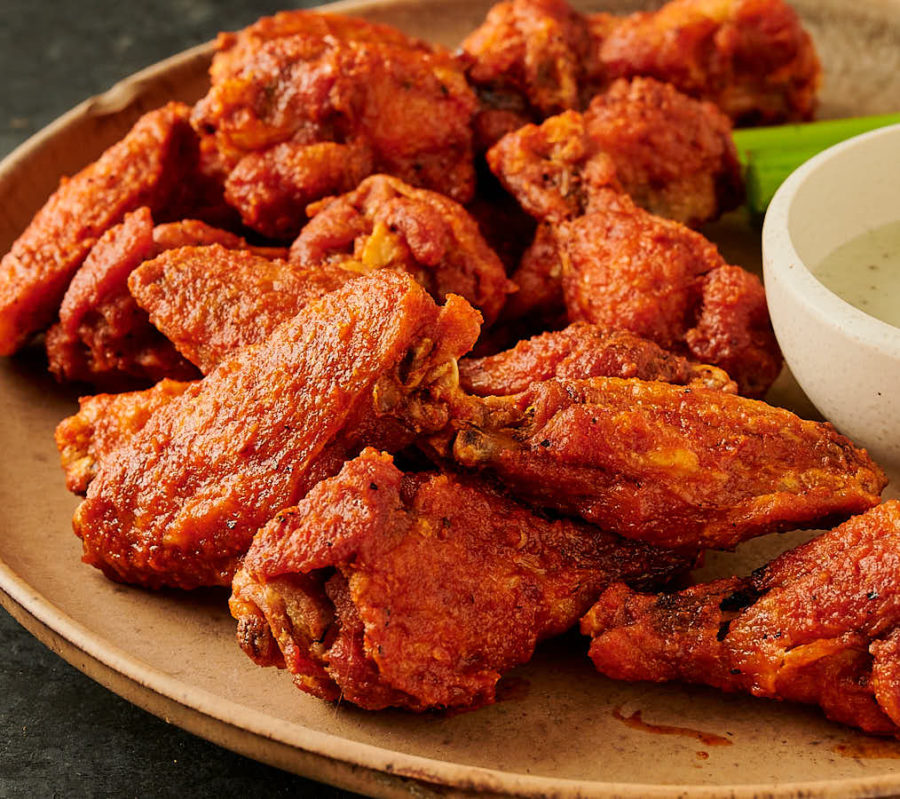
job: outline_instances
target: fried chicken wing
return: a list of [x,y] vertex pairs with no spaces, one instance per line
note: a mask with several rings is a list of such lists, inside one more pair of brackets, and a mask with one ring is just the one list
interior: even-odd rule
[[671,84],[685,93],[714,103],[738,124],[770,124],[811,119],[816,106],[816,96],[821,80],[821,66],[813,43],[795,11],[784,0],[672,0],[655,12],[637,13],[618,20],[602,13],[589,18],[595,58],[608,79],[645,75]]
[[580,15],[562,0],[513,0],[499,3],[490,10],[484,23],[463,42],[461,60],[481,102],[475,118],[476,139],[483,150],[527,122],[538,122],[560,111],[585,109],[592,97],[617,78],[652,77],[696,98],[711,101],[738,124],[756,124],[811,119],[822,71],[813,43],[793,9],[782,0],[672,0],[658,10],[617,17],[607,13]]
[[238,623],[238,639],[245,652],[259,664],[287,667],[299,688],[323,699],[349,701],[369,710],[397,706],[420,712],[429,708],[474,707],[492,703],[501,673],[530,659],[537,641],[567,630],[609,581],[664,578],[690,565],[688,559],[648,546],[629,542],[572,520],[548,521],[483,484],[451,474],[429,473],[403,475],[386,456],[369,449],[343,467],[340,474],[317,485],[297,507],[283,510],[258,533],[234,581],[230,608]]
[[354,191],[340,197],[327,199],[309,209],[312,217],[291,247],[291,259],[309,267],[331,262],[362,271],[387,267],[408,272],[441,302],[450,292],[462,296],[481,311],[487,325],[496,318],[512,286],[507,280],[502,262],[485,241],[476,223],[460,204],[436,192],[414,188],[397,179],[383,174],[366,178]]
[[192,364],[182,356],[170,340],[154,326],[129,291],[128,278],[138,266],[170,248],[217,243],[229,248],[251,250],[259,261],[288,254],[284,249],[253,247],[236,234],[212,227],[198,220],[186,220],[154,227],[149,209],[144,207],[126,216],[122,224],[109,229],[92,249],[70,284],[60,308],[60,321],[47,332],[46,343],[50,369],[59,380],[80,380],[115,389],[156,381],[166,377],[181,380],[192,379],[199,376]]
[[900,681],[897,670],[900,623],[900,583],[897,565],[900,558],[900,502],[891,500],[782,555],[747,578],[731,577],[670,594],[641,595],[620,584],[608,589],[582,621],[582,631],[593,638],[589,653],[599,671],[616,679],[657,681],[680,680],[758,696],[820,705],[829,718],[870,732],[900,735]]
[[127,277],[138,265],[155,254],[157,250],[153,237],[153,223],[149,209],[145,207],[125,216],[125,221],[107,230],[92,249],[71,282],[60,307],[60,321],[47,332],[46,345],[50,369],[60,381],[81,380],[112,388],[142,381],[154,382],[166,377],[178,380],[188,380],[198,376],[196,370],[151,323],[127,291]]
[[479,316],[465,301],[453,296],[442,309],[408,276],[385,270],[352,281],[302,310],[259,345],[246,347],[152,414],[144,427],[102,461],[72,524],[84,543],[84,560],[114,579],[156,588],[165,585],[184,588],[228,584],[255,531],[281,509],[297,502],[319,480],[337,472],[344,461],[369,444],[389,451],[407,445],[418,434],[443,428],[448,422],[448,407],[428,389],[456,376],[455,359],[472,346],[478,334]]
[[[292,16],[275,37],[257,33],[222,38],[213,67],[211,92],[195,106],[192,121],[199,133],[212,138],[227,176],[228,199],[238,208],[246,224],[264,233],[286,237],[296,235],[305,220],[304,204],[347,188],[364,175],[374,171],[392,174],[413,185],[438,190],[463,203],[471,199],[475,190],[470,121],[476,101],[453,57],[378,31],[308,13]],[[335,28],[337,35],[324,31]]]
[[271,16],[261,18],[249,26],[235,33],[220,33],[216,42],[216,52],[210,68],[210,75],[213,83],[219,83],[240,73],[246,63],[263,43],[276,39],[297,35],[306,35],[323,39],[329,37],[339,41],[351,41],[377,43],[431,52],[433,48],[426,43],[410,37],[389,25],[374,23],[359,18],[307,10],[294,9],[279,12]]
[[269,237],[286,239],[298,233],[298,220],[306,219],[306,206],[322,197],[349,192],[364,178],[373,172],[373,158],[369,147],[363,144],[340,144],[333,142],[306,144],[286,142],[242,158],[226,180],[226,198],[240,213],[245,224]]
[[192,383],[164,379],[150,389],[116,394],[103,394],[79,398],[79,413],[63,420],[56,428],[55,438],[66,480],[67,490],[83,496],[96,474],[100,461],[141,430],[154,412],[185,392]]
[[615,533],[672,548],[729,548],[754,535],[813,525],[822,520],[861,512],[878,503],[886,478],[870,457],[827,424],[801,420],[789,411],[722,391],[650,381],[594,378],[587,380],[548,380],[514,396],[485,398],[457,412],[459,432],[444,449],[457,463],[496,475],[511,491],[534,505],[573,514]]
[[196,168],[197,142],[188,121],[189,107],[178,103],[170,104],[144,115],[121,141],[111,147],[96,161],[70,179],[65,179],[0,262],[0,355],[11,354],[24,345],[31,336],[51,323],[70,282],[94,245],[107,229],[122,221],[126,213],[145,205],[153,211],[161,210],[185,191],[185,178]]
[[591,43],[587,19],[573,9],[563,0],[513,0],[499,3],[491,8],[483,25],[467,37],[462,44],[463,58],[469,81],[478,90],[481,106],[474,120],[476,140],[485,150],[501,137],[528,122],[567,110],[581,107],[584,85],[593,71],[589,60],[596,55]]
[[661,348],[652,342],[624,331],[608,332],[597,326],[581,322],[572,324],[562,330],[547,332],[520,342],[512,349],[487,357],[461,359],[459,363],[460,384],[463,389],[479,396],[515,394],[527,390],[531,384],[556,377],[566,379],[582,379],[596,377],[614,377],[661,381],[674,384],[711,388],[736,393],[736,386],[722,369],[688,361]]
[[620,187],[640,206],[652,212],[696,227],[739,205],[743,197],[742,177],[729,121],[714,105],[689,98],[669,85],[650,79],[618,80],[604,93],[594,98],[585,114],[569,111],[546,120],[539,126],[529,125],[504,137],[486,154],[491,169],[530,213],[540,220],[558,221],[578,215],[590,207],[593,193],[599,188]]
[[143,263],[128,279],[128,288],[138,305],[149,314],[149,319],[187,360],[207,374],[241,347],[262,342],[283,322],[293,317],[305,306],[357,277],[359,273],[335,264],[324,264],[311,268],[283,259],[271,259],[246,251],[231,250],[214,244],[209,246],[187,247],[171,250]]
[[592,212],[557,227],[557,241],[563,265],[563,291],[569,319],[588,321],[609,329],[624,329],[649,339],[663,347],[724,368],[737,383],[743,395],[762,397],[780,372],[782,357],[769,319],[763,286],[757,276],[727,264],[711,241],[679,224],[653,215],[634,206],[627,197],[607,191],[605,208],[598,194]]

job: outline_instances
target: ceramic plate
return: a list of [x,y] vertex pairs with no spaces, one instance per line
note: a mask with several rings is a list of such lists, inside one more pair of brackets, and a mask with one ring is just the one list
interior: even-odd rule
[[[875,740],[824,720],[818,710],[691,688],[617,683],[598,676],[585,656],[586,642],[575,634],[541,646],[533,662],[504,678],[496,706],[451,716],[363,712],[347,706],[327,704],[296,691],[286,674],[254,666],[237,647],[224,591],[152,593],[108,582],[95,570],[80,563],[80,543],[71,533],[70,519],[77,500],[66,493],[51,435],[56,423],[75,409],[74,394],[53,384],[37,351],[0,361],[0,601],[41,640],[87,674],[133,702],[189,730],[239,752],[298,773],[375,796],[720,797],[870,796],[900,793],[900,743]],[[124,133],[140,113],[173,98],[191,101],[203,94],[210,49],[202,46],[157,65],[78,107],[36,136],[0,165],[0,251],[4,252],[64,174],[76,171]],[[900,0],[796,1],[814,34],[828,69],[822,114],[832,116],[897,110],[900,105]],[[482,19],[487,4],[474,0],[390,1],[343,4],[341,10],[399,26],[410,33],[453,45]],[[710,231],[731,261],[758,266],[758,233],[733,216]],[[797,535],[756,540],[735,554],[710,557],[709,572],[745,571],[797,539]],[[807,414],[813,413],[785,375],[772,398]],[[608,2],[605,9],[633,11],[638,3]]]

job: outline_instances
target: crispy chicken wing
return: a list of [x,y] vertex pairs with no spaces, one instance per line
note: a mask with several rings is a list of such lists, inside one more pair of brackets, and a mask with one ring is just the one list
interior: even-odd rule
[[617,80],[607,92],[594,98],[584,115],[572,110],[546,120],[540,126],[528,125],[504,137],[486,154],[491,169],[530,214],[541,220],[558,221],[581,214],[591,206],[593,192],[613,186],[626,191],[638,205],[655,213],[695,227],[739,205],[743,197],[742,177],[729,121],[714,105],[689,98],[672,87],[651,79],[637,78],[632,81]]
[[783,360],[770,323],[763,285],[757,276],[726,263],[711,242],[680,224],[653,215],[633,205],[627,197],[610,191],[595,198],[593,211],[557,227],[557,241],[562,262],[563,290],[569,319],[589,321],[606,328],[628,330],[669,349],[725,369],[737,383],[742,394],[762,397],[780,372]]
[[576,521],[548,521],[483,484],[451,474],[428,473],[403,475],[387,456],[368,449],[333,478],[321,482],[297,507],[283,510],[258,533],[234,581],[230,608],[238,623],[238,641],[258,664],[287,667],[299,688],[324,699],[349,701],[369,710],[397,706],[417,711],[433,708],[482,706],[494,700],[496,684],[503,672],[529,659],[538,640],[566,631],[609,581],[663,578],[689,566],[690,560],[649,546],[628,542]]
[[154,259],[145,262],[130,275],[128,287],[137,304],[148,313],[151,323],[169,339],[181,354],[206,374],[241,347],[264,341],[278,325],[296,315],[302,308],[360,275],[337,265],[325,264],[312,269],[284,259],[269,259],[247,251],[230,250],[216,244],[199,247],[184,247],[166,252]]
[[372,170],[392,174],[414,185],[438,190],[463,203],[473,198],[474,174],[470,121],[476,102],[461,70],[451,56],[376,30],[306,12],[275,26],[279,35],[247,34],[221,38],[213,66],[211,91],[195,107],[192,120],[199,133],[211,137],[228,180],[228,199],[238,208],[245,223],[262,232],[283,237],[295,236],[305,220],[304,204],[344,190]]
[[787,552],[746,578],[731,577],[671,594],[641,595],[620,584],[608,589],[582,621],[582,631],[593,638],[589,654],[600,672],[616,679],[657,681],[679,680],[766,697],[821,705],[827,717],[875,733],[900,734],[900,675],[897,668],[900,637],[900,502],[891,500],[801,546]]
[[481,106],[473,121],[479,149],[486,149],[504,135],[533,120],[582,106],[582,96],[595,71],[590,60],[596,55],[596,48],[592,47],[587,19],[572,9],[565,0],[513,0],[499,3],[491,8],[483,24],[463,41],[461,62],[466,65],[468,79],[478,92]]
[[671,84],[687,94],[712,101],[738,124],[770,124],[811,119],[816,106],[816,96],[821,80],[821,66],[812,40],[794,10],[784,0],[673,0],[654,13],[637,13],[618,20],[603,13],[589,17],[595,59],[608,79],[640,75],[651,76]]
[[135,383],[153,382],[166,377],[182,380],[199,376],[189,361],[182,357],[169,339],[159,332],[129,292],[128,281],[130,274],[144,262],[171,248],[216,243],[228,248],[252,250],[260,261],[287,254],[286,249],[253,247],[236,234],[212,227],[198,220],[186,220],[154,227],[149,209],[144,207],[126,216],[122,224],[109,229],[95,245],[71,282],[60,308],[60,321],[48,331],[46,342],[50,370],[61,380],[82,380],[110,388],[130,387]]
[[226,179],[226,197],[233,206],[239,209],[246,225],[272,238],[289,238],[298,231],[298,220],[306,219],[306,206],[322,197],[351,191],[364,178],[373,172],[372,152],[366,144],[344,144],[325,142],[313,144],[286,142],[242,158]]
[[476,223],[461,205],[437,192],[414,188],[397,179],[383,174],[366,178],[354,191],[336,198],[329,198],[310,208],[311,218],[291,247],[291,259],[309,268],[331,261],[362,272],[385,267],[407,271],[438,300],[442,301],[450,292],[462,296],[481,311],[487,325],[496,318],[512,286],[507,280],[502,262],[485,241]]
[[414,189],[388,176],[371,176],[349,195],[323,202],[292,248],[290,260],[262,258],[251,253],[230,251],[219,246],[187,247],[170,251],[134,270],[128,282],[131,293],[153,322],[175,345],[179,351],[206,374],[237,348],[264,340],[280,323],[295,315],[302,307],[359,275],[382,267],[409,272],[439,300],[454,292],[480,308],[487,320],[495,318],[509,289],[501,262],[481,238],[476,224],[460,205],[431,191]]
[[352,281],[305,308],[261,344],[244,348],[151,415],[145,426],[103,460],[74,519],[74,530],[84,542],[84,560],[114,579],[155,587],[166,585],[184,588],[228,584],[255,531],[279,510],[295,503],[319,480],[337,472],[344,461],[369,444],[388,450],[406,446],[416,434],[444,428],[449,418],[446,403],[432,396],[428,389],[456,376],[455,359],[470,348],[478,334],[479,315],[463,300],[452,296],[442,309],[408,276],[386,270]]
[[754,535],[813,525],[824,519],[861,512],[878,503],[886,478],[870,457],[826,423],[804,421],[788,411],[722,391],[650,381],[595,378],[588,380],[548,380],[514,396],[484,398],[456,411],[458,432],[449,444],[437,439],[436,446],[461,464],[496,475],[512,492],[538,506],[574,514],[615,533],[672,548],[729,548]]
[[70,179],[65,179],[0,262],[0,354],[7,355],[16,351],[35,333],[51,323],[70,282],[94,245],[106,230],[121,221],[127,212],[146,205],[154,212],[165,208],[185,192],[185,178],[196,168],[197,143],[188,121],[189,107],[178,103],[171,104],[144,115],[121,141],[111,147],[95,162]]
[[150,389],[116,394],[100,394],[79,399],[79,412],[63,420],[56,428],[55,438],[66,480],[67,490],[83,496],[96,474],[100,461],[141,430],[155,411],[186,391],[191,383],[164,379]]
[[661,381],[681,385],[711,388],[736,393],[736,386],[722,369],[692,362],[664,350],[654,343],[624,331],[607,332],[595,325],[579,322],[558,331],[547,332],[520,342],[512,349],[490,356],[479,358],[464,358],[459,362],[460,384],[465,391],[482,396],[515,394],[526,390],[534,383],[554,378],[581,379],[596,377],[614,377]]
[[426,43],[410,37],[393,27],[343,15],[295,9],[279,12],[271,16],[261,18],[247,27],[235,33],[220,33],[216,42],[216,52],[210,68],[210,75],[213,83],[219,83],[240,73],[246,63],[263,44],[272,40],[297,35],[304,35],[322,38],[330,37],[339,41],[351,41],[377,43],[431,52],[433,48]]
[[112,388],[142,381],[154,382],[168,376],[179,381],[197,377],[196,370],[151,323],[127,291],[127,276],[141,263],[154,255],[157,250],[153,237],[153,223],[149,209],[145,207],[125,216],[124,222],[107,230],[93,247],[71,282],[60,307],[60,321],[47,332],[46,345],[50,369],[60,381],[81,380]]
[[527,122],[538,122],[560,111],[585,109],[591,98],[617,78],[652,77],[698,99],[713,101],[735,122],[753,124],[803,120],[812,117],[822,70],[811,39],[793,9],[782,0],[673,0],[658,10],[618,17],[605,13],[581,16],[563,0],[513,0],[499,3],[490,10],[484,23],[463,42],[461,60],[479,96],[480,108],[475,118],[476,140],[483,150]]

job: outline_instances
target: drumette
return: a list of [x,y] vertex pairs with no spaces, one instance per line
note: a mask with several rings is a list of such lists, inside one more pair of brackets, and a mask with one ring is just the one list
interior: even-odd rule
[[690,559],[650,546],[623,540],[578,521],[544,519],[485,484],[450,473],[404,474],[383,454],[368,449],[344,466],[339,475],[319,483],[299,505],[282,511],[258,533],[234,581],[230,608],[238,623],[238,639],[245,652],[260,665],[287,668],[299,688],[323,699],[348,701],[370,710],[393,706],[419,711],[431,708],[476,707],[493,702],[497,681],[505,671],[530,659],[537,641],[567,630],[601,590],[613,580],[643,583],[666,578],[690,565]]
[[746,578],[731,577],[670,594],[640,595],[621,583],[607,590],[582,621],[582,631],[592,637],[590,655],[599,671],[615,679],[702,683],[728,691],[750,692],[755,696],[818,704],[829,718],[875,733],[900,735],[900,578],[900,502],[891,500],[786,553]]

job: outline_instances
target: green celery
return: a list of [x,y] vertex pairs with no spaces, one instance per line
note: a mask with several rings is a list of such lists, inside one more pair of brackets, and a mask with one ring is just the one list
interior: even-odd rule
[[778,187],[795,169],[815,155],[833,145],[857,135],[892,124],[900,124],[900,112],[875,116],[819,121],[811,123],[734,130],[734,138],[740,160],[744,168],[747,187],[747,206],[752,216],[761,218]]

